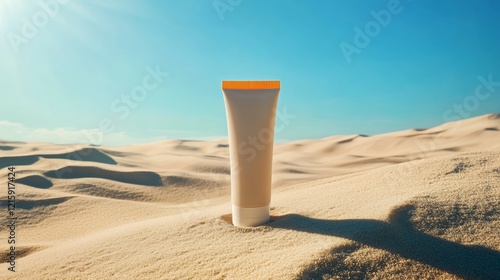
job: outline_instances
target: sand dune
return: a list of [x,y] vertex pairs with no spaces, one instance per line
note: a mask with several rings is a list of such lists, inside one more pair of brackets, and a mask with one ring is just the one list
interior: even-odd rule
[[86,166],[67,166],[57,170],[45,172],[44,175],[53,178],[68,179],[91,178],[100,178],[124,183],[141,185],[152,186],[162,186],[162,182],[161,178],[157,173],[144,171],[139,171],[121,172],[94,167]]
[[[92,162],[112,164],[116,164],[116,162],[110,157],[97,149],[93,148],[83,148],[81,149],[77,149],[70,152],[54,154],[38,154],[22,156],[6,157],[0,158],[0,168],[10,165],[27,165],[32,164],[36,162],[41,158],[50,159],[67,159],[79,161],[88,161]],[[10,150],[17,149],[12,146],[8,146]]]
[[[414,129],[372,136],[360,135],[336,136],[315,140],[303,140],[275,145],[273,178],[272,223],[252,229],[235,228],[230,224],[229,161],[227,141],[193,141],[177,140],[120,147],[100,147],[0,141],[0,184],[6,186],[6,167],[14,165],[17,171],[17,206],[19,244],[16,279],[361,279],[368,278],[389,279],[500,279],[500,114],[492,114],[424,129]],[[0,279],[14,276],[6,269],[5,258],[1,258]],[[0,236],[7,236],[6,228],[1,227]],[[7,248],[3,246],[1,255],[5,256]],[[5,191],[1,203],[5,208]]]

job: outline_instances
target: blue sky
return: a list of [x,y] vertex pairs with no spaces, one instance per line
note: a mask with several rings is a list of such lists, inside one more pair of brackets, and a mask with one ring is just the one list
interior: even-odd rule
[[442,1],[420,0],[341,1],[197,0],[172,1],[46,0],[36,1],[0,0],[0,139],[65,143],[89,143],[116,145],[172,139],[210,139],[227,137],[224,105],[220,85],[222,80],[281,80],[278,124],[281,128],[275,133],[278,141],[325,137],[340,134],[377,134],[401,129],[430,127],[451,120],[500,111],[500,22],[498,1]]

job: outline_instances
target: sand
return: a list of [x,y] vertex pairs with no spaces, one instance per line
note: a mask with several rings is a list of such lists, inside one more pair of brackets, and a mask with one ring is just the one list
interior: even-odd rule
[[6,217],[7,167],[15,165],[17,173],[17,257],[15,274],[7,270],[7,226],[1,226],[1,279],[463,279],[500,279],[500,114],[492,114],[449,123],[428,129],[415,129],[371,136],[354,135],[276,144],[273,170],[272,221],[264,226],[253,228],[237,228],[231,225],[229,165],[227,140],[209,141],[188,141],[176,140],[121,147],[101,147],[0,141],[0,180],[3,217]]

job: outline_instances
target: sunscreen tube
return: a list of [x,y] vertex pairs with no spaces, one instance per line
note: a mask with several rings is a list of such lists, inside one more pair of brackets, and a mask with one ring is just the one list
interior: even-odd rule
[[261,225],[270,221],[271,185],[275,119],[280,85],[280,81],[222,81],[222,87],[226,110],[229,141],[231,172],[231,185],[232,219],[233,225],[241,227],[252,227]]

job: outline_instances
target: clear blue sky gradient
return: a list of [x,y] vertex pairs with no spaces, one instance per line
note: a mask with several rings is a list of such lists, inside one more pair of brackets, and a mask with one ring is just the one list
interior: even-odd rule
[[[65,131],[78,132],[85,129],[96,129],[104,118],[115,127],[109,134],[122,135],[120,139],[105,137],[103,144],[114,145],[170,139],[204,139],[225,137],[227,133],[224,105],[220,87],[222,80],[280,80],[282,86],[279,103],[279,111],[292,115],[276,135],[278,141],[325,137],[340,134],[377,134],[401,129],[430,127],[455,118],[470,117],[500,111],[500,28],[500,1],[453,1],[409,0],[351,1],[187,0],[181,1],[73,0],[55,7],[55,0],[41,0],[48,5],[43,7],[36,1],[0,0],[0,122],[0,138],[11,140],[67,142]],[[133,108],[126,117],[116,109],[124,104],[121,95],[130,95],[135,87],[143,85],[143,80],[148,74],[147,67],[170,73]],[[372,36],[365,46],[356,45],[356,28],[363,30],[368,26]],[[375,28],[373,12],[388,11],[392,17]],[[481,86],[481,100],[474,93],[480,84],[479,76],[492,80],[494,86]],[[359,49],[347,59],[340,46],[343,42]],[[37,20],[39,28],[27,38],[22,30]],[[58,140],[46,139],[49,133],[61,133]],[[390,5],[397,5],[397,13],[390,13]],[[54,14],[43,17],[48,8]],[[26,38],[22,43],[13,39]]]

